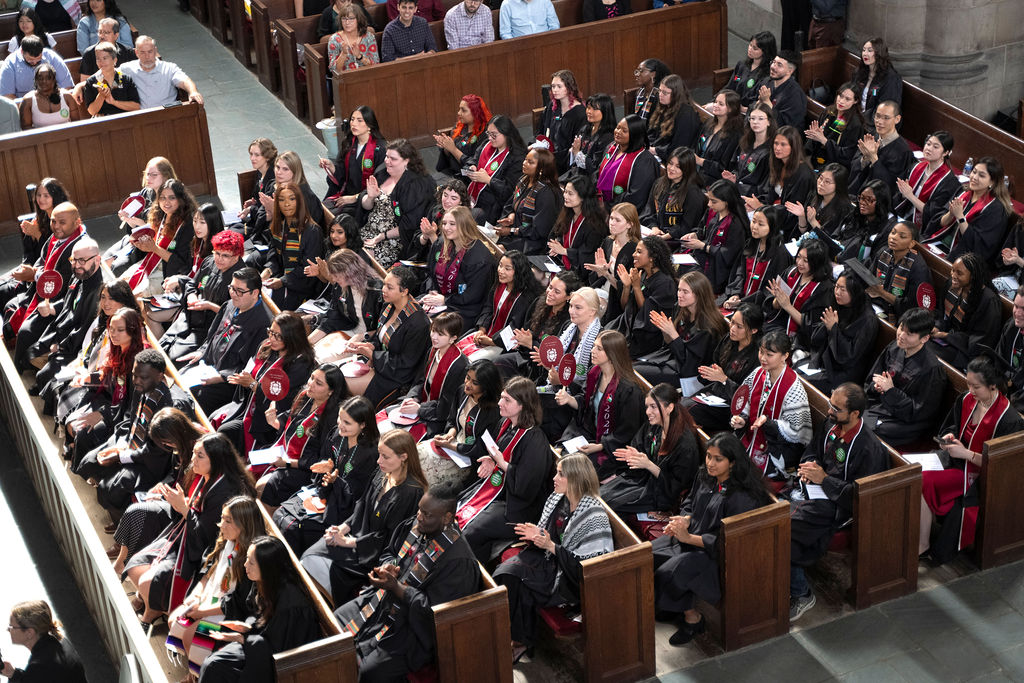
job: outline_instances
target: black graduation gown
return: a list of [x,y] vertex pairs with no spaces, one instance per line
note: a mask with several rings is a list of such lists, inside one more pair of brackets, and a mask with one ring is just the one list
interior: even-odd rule
[[[726,381],[722,383],[717,382],[705,383],[705,388],[695,396],[713,396],[727,401],[725,406],[711,406],[703,404],[693,398],[684,398],[684,404],[697,424],[703,428],[706,433],[712,433],[729,429],[730,409],[728,405],[738,387],[759,364],[758,355],[758,343],[753,342],[743,349],[738,351],[736,343],[727,336],[720,341],[713,355],[713,361],[721,366],[726,375]],[[724,355],[726,360],[722,361]]]
[[253,355],[266,336],[272,318],[260,299],[253,307],[242,313],[230,301],[221,307],[206,333],[206,339],[197,351],[200,359],[213,368],[217,369],[224,381],[213,385],[197,385],[190,390],[205,412],[209,412],[229,401],[234,392],[235,386],[227,383],[228,376],[239,372]]
[[656,271],[649,276],[642,278],[641,288],[645,299],[643,306],[639,306],[631,288],[622,315],[608,323],[607,328],[618,330],[625,335],[629,344],[631,357],[635,359],[656,351],[663,345],[663,336],[661,330],[650,321],[650,312],[656,310],[662,312],[673,309],[676,296],[676,283],[668,273]]
[[770,96],[773,110],[778,127],[789,125],[795,127],[799,130],[804,130],[807,111],[807,97],[794,75],[778,86],[773,79],[768,78],[766,84],[771,92]]
[[824,111],[817,120],[825,134],[826,140],[824,144],[809,139],[805,144],[805,155],[817,170],[830,163],[838,163],[849,169],[855,156],[858,151],[857,144],[863,135],[864,126],[854,115],[845,120],[839,120],[837,116]]
[[259,193],[274,196],[276,181],[272,165],[270,165],[265,173],[254,184],[252,194],[246,199],[253,199],[254,203],[246,219],[242,221],[243,229],[245,237],[251,239],[259,233],[261,238],[265,237],[264,233],[268,225],[265,211],[259,200]]
[[636,433],[630,445],[646,455],[661,470],[657,478],[645,469],[628,469],[621,472],[613,479],[601,486],[600,493],[602,500],[618,514],[639,513],[651,511],[673,512],[678,509],[683,494],[688,490],[701,464],[701,455],[695,432],[685,431],[665,455],[656,455],[662,446],[663,434],[660,426],[648,424]]
[[[31,348],[31,350],[26,349],[25,354],[30,357],[47,354],[51,345],[58,344],[58,350],[49,357],[54,360],[65,359],[61,365],[71,361],[81,348],[86,332],[95,319],[103,276],[102,271],[98,268],[95,273],[84,281],[72,280],[60,311]],[[16,345],[16,360],[18,355]]]
[[[358,148],[358,144],[353,135],[351,151],[348,155],[348,164],[342,155],[334,160],[335,166],[335,174],[327,174],[326,179],[328,188],[324,198],[325,202],[338,194],[347,195],[356,195],[365,190],[365,185],[362,175],[361,161],[362,155],[356,152],[363,152]],[[376,140],[371,163],[374,170],[380,168],[384,162],[388,144],[383,140]]]
[[851,195],[857,194],[868,180],[877,179],[886,184],[890,192],[890,197],[899,197],[896,178],[906,178],[909,170],[913,168],[915,161],[913,154],[906,140],[902,137],[898,137],[878,150],[878,160],[873,164],[867,165],[862,155],[858,152],[854,157],[851,163],[851,172],[849,182],[849,188]]
[[[932,192],[922,211],[921,232],[922,236],[928,236],[941,229],[940,222],[941,218],[948,210],[948,205],[952,198],[962,193],[963,188],[955,173],[950,172],[940,181]],[[913,206],[900,195],[894,199],[894,213],[902,217],[910,217],[913,213]],[[913,167],[912,166],[907,169],[908,176]]]
[[677,327],[678,337],[644,357],[636,359],[635,371],[654,385],[663,382],[678,386],[679,379],[697,376],[699,366],[713,364],[713,352],[719,342],[719,337],[708,330],[698,329],[694,323],[686,323]]
[[569,155],[574,138],[580,127],[586,123],[586,108],[581,104],[572,107],[563,114],[555,114],[554,109],[556,101],[552,99],[546,106],[542,114],[539,133],[548,135],[555,147],[551,150],[554,155],[559,174],[565,173],[569,166]]
[[[865,104],[862,108],[865,120],[873,128],[874,113],[879,103],[892,100],[901,104],[903,80],[897,70],[891,66],[882,74],[876,74],[876,78],[872,80]],[[856,97],[858,103],[862,101],[864,89],[867,85],[867,80],[857,82],[858,90]]]
[[984,286],[980,299],[975,307],[965,311],[964,319],[959,321],[945,314],[944,303],[950,284],[948,280],[937,299],[936,314],[936,329],[949,333],[943,340],[931,339],[934,343],[933,350],[939,358],[943,359],[961,372],[966,372],[966,367],[970,360],[979,355],[978,346],[983,345],[991,347],[997,343],[1001,321],[1001,306],[998,295],[988,285]]
[[[788,202],[804,202],[815,183],[814,172],[805,164],[800,164],[792,174],[785,178],[780,187],[772,183],[770,174],[766,174],[763,183],[757,191],[757,198],[765,205],[779,204],[783,206]],[[787,211],[783,211],[783,227],[782,232],[785,240],[798,234],[798,224],[797,217]]]
[[756,71],[751,69],[745,59],[737,62],[725,87],[740,95],[742,106],[748,107],[757,101],[760,82],[767,74],[767,64],[760,66]]
[[[1006,236],[1007,218],[1007,211],[998,199],[994,199],[981,211],[970,220],[967,228],[950,251],[948,258],[951,262],[965,253],[974,252],[991,268],[992,264],[1001,263],[999,252]],[[964,212],[969,212],[969,205]]]
[[[868,398],[868,405],[864,418],[866,424],[882,439],[894,447],[910,444],[922,437],[933,434],[947,379],[944,369],[928,344],[908,359],[893,340],[875,361],[865,380],[864,388]],[[874,388],[872,377],[888,370],[893,377],[894,387],[880,395]]]
[[[167,249],[171,253],[167,260],[157,264],[157,268],[161,268],[165,278],[177,275],[188,275],[191,269],[192,257],[191,244],[194,238],[194,230],[192,220],[192,216],[188,216],[178,228]],[[125,257],[117,259],[111,266],[112,271],[119,276],[126,272],[130,266],[144,260],[148,253],[132,247]],[[155,229],[159,232],[159,226]]]
[[[609,286],[607,309],[602,319],[606,323],[621,315],[624,309],[621,303],[621,283],[613,271],[607,279],[597,273],[588,271],[591,287],[598,288],[602,287],[607,280]],[[637,243],[632,241],[628,241],[620,248],[615,265],[621,264],[628,270],[632,268],[634,263],[633,256]],[[601,246],[606,260],[610,258],[614,238],[606,237]]]
[[841,318],[829,331],[820,319],[811,327],[809,350],[812,356],[811,366],[824,369],[824,374],[810,377],[810,381],[827,395],[830,390],[847,381],[862,385],[868,368],[873,360],[872,355],[875,344],[879,322],[870,304],[866,304],[858,315],[852,315],[845,321]]
[[749,256],[741,254],[734,266],[731,278],[725,288],[725,292],[718,299],[719,305],[732,296],[739,296],[741,300],[748,302],[755,303],[759,292],[765,287],[766,283],[773,281],[776,277],[785,275],[793,265],[793,258],[784,245],[779,244],[767,255],[758,253],[756,256],[759,262],[768,257],[768,263],[763,274],[756,282],[756,289],[748,295],[744,296],[745,289],[748,276],[748,259],[754,259],[753,255]]
[[[514,330],[526,328],[531,313],[538,298],[536,294],[523,291],[512,304],[505,321],[505,326],[510,327]],[[486,333],[492,323],[497,312],[494,305],[496,288],[499,286],[495,277],[495,281],[483,304],[480,314],[473,325],[468,326],[466,330],[479,329]],[[503,348],[501,340],[497,338],[493,340],[498,346]],[[510,293],[506,296],[516,296],[516,293]],[[593,262],[592,254],[589,262]],[[579,235],[576,242],[580,240]]]
[[273,301],[283,310],[295,310],[303,301],[314,297],[324,287],[318,277],[305,275],[304,269],[308,262],[324,256],[323,230],[316,223],[310,222],[301,230],[298,263],[290,267],[285,263],[285,246],[282,237],[272,237],[272,248],[266,265],[270,270],[272,277],[279,278],[283,281],[283,286],[273,291]]
[[[463,155],[462,160],[474,158],[487,140],[486,134],[473,135],[471,127],[466,127],[460,135],[451,137],[457,149]],[[438,172],[451,176],[458,177],[462,175],[462,163],[455,160],[455,157],[446,150],[438,148],[438,158],[435,168]]]
[[346,331],[356,328],[361,318],[367,330],[375,329],[379,322],[379,316],[384,306],[382,298],[382,281],[375,278],[369,282],[359,311],[355,310],[350,287],[342,288],[337,285],[332,285],[329,294],[330,306],[325,315],[321,318],[317,329],[327,334],[338,331]]
[[[172,360],[177,360],[180,356],[195,350],[216,315],[214,311],[194,310],[184,307],[173,322],[169,326],[160,340],[161,345]],[[182,291],[182,301],[187,301],[188,296],[193,294],[206,301],[222,306],[229,300],[229,287],[235,272],[247,264],[240,258],[224,272],[216,268],[212,255],[205,258],[194,279],[185,277],[179,280]]]
[[[611,430],[601,437],[600,442],[596,441],[597,414],[593,405],[592,396],[587,396],[585,389],[574,395],[578,405],[574,418],[562,435],[562,441],[582,435],[586,437],[589,443],[601,443],[603,450],[595,454],[588,454],[597,469],[599,479],[604,479],[611,475],[624,471],[629,468],[614,457],[614,451],[630,444],[633,438],[645,422],[644,411],[644,392],[639,386],[620,377],[612,401]],[[602,403],[607,399],[603,395]]]
[[[399,259],[418,261],[422,259],[425,248],[419,241],[421,219],[426,216],[432,204],[437,185],[430,175],[419,175],[408,169],[399,179],[389,195],[391,203],[395,210],[399,232],[399,240],[403,247]],[[360,225],[364,225],[370,212],[362,208],[361,201],[365,193],[364,189],[359,195],[360,209],[357,216]],[[374,174],[381,185],[389,178],[385,169],[380,168]]]
[[996,354],[1006,365],[1007,369],[1005,373],[1009,386],[1006,395],[1018,412],[1024,411],[1024,333],[1017,328],[1012,317],[1002,327],[996,349]]
[[[483,187],[474,206],[474,212],[479,214],[478,223],[490,222],[494,224],[508,212],[502,213],[506,204],[510,199],[517,183],[522,174],[522,165],[526,152],[516,153],[510,150],[503,162],[491,177],[490,183]],[[464,174],[472,165],[480,169],[480,157],[483,146],[474,157],[465,159],[463,164]]]
[[[810,337],[813,326],[819,322],[820,318],[830,299],[830,294],[834,284],[830,278],[819,283],[814,291],[804,303],[800,311],[802,320],[801,324],[797,326],[795,342],[798,347],[807,349],[811,348]],[[787,330],[790,319],[790,315],[781,309],[775,309],[773,305],[775,297],[770,295],[767,289],[763,289],[758,292],[764,317],[763,332],[775,329]],[[784,281],[788,273],[782,275]],[[791,297],[791,301],[796,297]]]
[[692,147],[701,126],[701,121],[695,109],[690,104],[682,104],[677,112],[671,130],[666,134],[662,134],[660,130],[656,130],[648,125],[648,141],[650,147],[654,147],[658,157],[663,163],[667,161],[671,152],[680,147]]
[[749,196],[756,195],[759,189],[767,180],[769,172],[769,155],[773,142],[769,140],[763,144],[750,150],[737,149],[736,155],[727,168],[737,176],[736,183],[742,196]]
[[805,208],[815,207],[816,219],[821,227],[815,228],[807,227],[808,232],[823,233],[832,237],[842,233],[844,227],[854,214],[855,208],[851,203],[844,203],[835,198],[826,205],[822,206],[816,191],[812,190],[804,203]]
[[695,153],[705,161],[699,166],[700,172],[709,184],[721,178],[722,172],[730,168],[736,156],[741,134],[739,129],[727,133],[724,128],[717,133],[713,133],[715,123],[714,119],[709,119],[695,138],[693,146]]
[[635,159],[628,184],[624,189],[623,193],[612,197],[611,202],[607,203],[609,207],[619,203],[626,202],[630,203],[637,207],[643,207],[649,196],[654,183],[662,174],[661,167],[656,158],[646,150]]
[[[904,311],[918,306],[917,299],[917,293],[919,286],[926,283],[931,285],[931,273],[925,261],[915,249],[910,252],[903,259],[910,258],[909,265],[903,265],[907,273],[904,287],[894,287],[893,283],[897,268],[878,265],[884,252],[889,252],[891,258],[891,250],[887,246],[874,255],[869,270],[880,279],[883,289],[897,296],[897,300],[892,305],[880,298],[871,299],[872,303],[881,307],[897,319]],[[937,302],[933,302],[933,309]]]
[[[455,444],[455,450],[462,455],[469,457],[473,463],[478,463],[482,457],[487,457],[486,449],[482,439],[484,432],[488,431],[493,435],[498,433],[502,419],[496,406],[482,407],[478,404],[470,410],[466,421],[470,422],[466,440]],[[447,420],[442,431],[446,432],[452,429],[458,430],[458,418],[465,399],[461,398],[456,401],[451,401]]]
[[51,683],[57,681],[64,683],[87,683],[84,668],[75,648],[66,637],[59,640],[49,634],[43,634],[33,647],[27,664],[24,669],[15,669],[14,675],[8,680],[24,683]]
[[584,173],[596,180],[598,170],[606,149],[613,141],[613,133],[610,129],[592,135],[592,125],[585,121],[576,134],[581,136],[581,150],[585,158],[585,167],[576,171]]
[[707,201],[703,190],[694,182],[683,188],[666,183],[661,189],[654,187],[644,207],[640,218],[643,225],[656,227],[670,234],[673,239],[679,240],[683,235],[703,227],[701,220],[707,207]]
[[[706,217],[699,223],[698,236],[706,245],[704,250],[697,251],[692,254],[710,282],[713,292],[717,295],[724,291],[736,266],[743,258],[743,247],[749,236],[749,229],[744,227],[736,216],[720,218],[715,215],[709,223]],[[720,244],[712,244],[716,238],[722,240]],[[728,226],[723,224],[729,219]],[[724,229],[725,235],[719,235]]]
[[[550,234],[561,209],[555,190],[544,182],[536,182],[532,188],[525,189],[525,181],[521,179],[517,189],[521,192],[518,201],[515,195],[510,197],[502,212],[503,217],[513,213],[512,234],[499,239],[497,243],[506,250],[518,250],[527,255],[548,254],[547,242],[550,238]],[[532,208],[527,206],[531,197],[533,202]]]
[[[430,347],[429,335],[430,321],[425,312],[418,305],[410,315],[400,314],[397,327],[391,336],[386,348],[379,336],[380,328],[367,338],[374,343],[373,362],[374,376],[364,394],[376,406],[381,407],[389,397],[407,389],[412,383],[416,382]],[[378,324],[382,325],[387,322],[382,313]]]
[[[444,297],[448,311],[457,313],[463,318],[463,330],[471,330],[484,307],[492,283],[496,275],[496,260],[482,240],[474,240],[467,249],[459,266],[453,290]],[[433,291],[440,292],[440,283],[437,278],[436,269],[445,240],[437,239],[431,247],[427,259],[427,276],[422,288],[424,293]],[[453,252],[448,259],[455,258]]]
[[[452,405],[459,403],[464,396],[464,381],[469,362],[466,356],[460,353],[451,364],[443,377],[435,376],[434,380],[442,382],[438,400],[429,400],[430,385],[426,376],[422,383],[412,386],[405,396],[419,403],[418,417],[427,427],[426,438],[440,433],[451,412]],[[427,369],[433,357],[434,352],[432,348],[428,355]]]

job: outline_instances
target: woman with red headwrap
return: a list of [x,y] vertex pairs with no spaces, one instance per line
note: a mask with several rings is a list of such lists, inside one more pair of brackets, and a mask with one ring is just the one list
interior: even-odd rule
[[472,159],[486,140],[485,129],[491,118],[491,113],[483,99],[476,94],[467,94],[460,100],[457,116],[457,121],[450,136],[444,133],[434,134],[435,142],[440,151],[436,167],[436,171],[454,176],[460,175],[463,161],[468,158]]

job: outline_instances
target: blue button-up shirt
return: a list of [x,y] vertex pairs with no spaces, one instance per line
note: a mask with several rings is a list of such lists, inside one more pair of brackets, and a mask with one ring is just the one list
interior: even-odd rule
[[560,24],[551,0],[504,0],[501,6],[499,14],[499,31],[501,39],[506,39],[533,34],[560,28]]
[[[0,68],[0,95],[20,97],[34,89],[34,77],[35,67],[28,64],[25,60],[22,50],[19,49],[7,57]],[[57,85],[62,88],[72,88],[73,84],[69,70],[58,53],[51,49],[44,48],[42,54],[42,60],[52,65],[56,73]]]

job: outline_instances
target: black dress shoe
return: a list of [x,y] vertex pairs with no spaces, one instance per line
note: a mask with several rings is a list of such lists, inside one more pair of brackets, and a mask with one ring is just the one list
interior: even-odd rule
[[691,624],[684,620],[680,622],[678,630],[671,636],[669,641],[672,646],[679,646],[688,643],[697,635],[704,632],[705,628],[705,620],[702,614],[699,622]]

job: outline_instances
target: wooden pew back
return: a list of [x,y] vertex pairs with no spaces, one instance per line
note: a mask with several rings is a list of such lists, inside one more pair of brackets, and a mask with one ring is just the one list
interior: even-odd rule
[[504,586],[499,586],[481,565],[480,568],[482,584],[480,591],[464,598],[433,606],[437,649],[437,664],[440,681],[463,681],[509,683],[513,680],[510,625],[507,592]]
[[1024,480],[1024,433],[1016,433],[987,441],[984,446],[982,470],[979,479],[979,501],[980,505],[975,548],[975,560],[981,569],[986,569],[1024,558],[1024,526],[1020,522],[1024,514],[1024,496],[1020,496],[1020,482]]
[[[80,56],[77,47],[77,30],[58,31],[50,34],[56,42],[54,49],[62,58],[67,59]],[[8,44],[9,38],[0,42],[0,61],[9,55]]]

